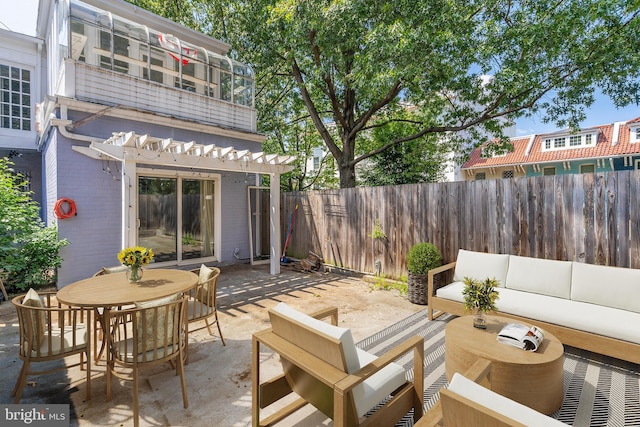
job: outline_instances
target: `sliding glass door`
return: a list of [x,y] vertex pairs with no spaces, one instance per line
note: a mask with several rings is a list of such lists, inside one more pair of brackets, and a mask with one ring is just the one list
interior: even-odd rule
[[166,177],[138,176],[138,245],[153,248],[156,263],[165,262],[181,264],[185,259],[190,263],[215,258],[216,227],[215,180],[195,179],[188,177]]

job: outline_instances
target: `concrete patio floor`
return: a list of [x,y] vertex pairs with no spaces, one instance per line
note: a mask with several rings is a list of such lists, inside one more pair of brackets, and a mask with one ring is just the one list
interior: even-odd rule
[[[221,268],[218,292],[219,317],[226,345],[222,345],[214,326],[214,336],[210,336],[205,328],[190,335],[190,362],[185,368],[189,402],[188,410],[183,408],[179,380],[168,364],[147,369],[142,374],[140,385],[140,426],[251,426],[251,334],[269,326],[267,309],[283,301],[303,311],[312,311],[325,306],[338,306],[340,325],[351,328],[356,342],[426,307],[411,303],[396,291],[374,290],[371,284],[360,279],[331,273],[301,273],[284,266],[280,275],[270,276],[268,266],[235,265]],[[30,383],[24,392],[21,403],[70,403],[71,426],[132,426],[132,384],[114,379],[112,401],[105,401],[105,369],[103,360],[96,366],[92,366],[92,400],[85,401],[85,373],[76,368],[29,378]],[[17,353],[18,328],[15,310],[10,302],[3,302],[0,306],[0,365],[2,376],[0,403],[13,403],[10,394],[21,366]],[[331,425],[331,421],[310,407],[305,407],[295,415],[282,421],[280,426],[311,426]],[[263,380],[276,374],[280,368],[277,358],[266,351],[262,356]]]

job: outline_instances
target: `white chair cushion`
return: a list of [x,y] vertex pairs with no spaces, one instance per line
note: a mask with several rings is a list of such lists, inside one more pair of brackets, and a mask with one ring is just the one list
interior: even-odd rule
[[[74,334],[73,327],[64,327],[64,330],[58,328],[51,330],[51,347],[49,350],[49,338],[43,339],[40,345],[40,356],[51,355],[57,355],[66,352],[72,351],[74,342]],[[88,341],[87,327],[83,324],[77,324],[75,332],[75,339],[76,349],[86,348]],[[34,348],[31,353],[31,357],[37,357],[37,352]]]
[[574,262],[571,290],[571,300],[595,304],[640,313],[640,270],[636,269],[604,266]]
[[[271,309],[274,311],[293,320],[300,322],[311,328],[317,330],[330,337],[341,341],[348,373],[353,373],[360,369],[360,365],[354,341],[350,329],[336,326],[319,319],[314,318],[293,308],[282,302]],[[298,345],[303,348],[305,345]]]
[[448,390],[501,414],[530,427],[566,426],[566,424],[545,415],[530,408],[492,391],[470,380],[459,373],[455,373],[449,385]]
[[[143,313],[146,317],[146,341],[142,343],[141,338],[139,338],[137,353],[143,353],[147,351],[154,350],[157,346],[153,343],[157,339],[158,346],[163,346],[165,341],[165,332],[164,327],[165,323],[166,309],[158,309],[157,318],[152,311],[140,312],[135,314],[138,316],[137,331],[139,337],[143,336]],[[142,309],[146,309],[164,305],[177,300],[180,298],[180,293],[166,297],[146,302],[134,302],[136,308]],[[173,315],[170,313],[166,322],[168,329],[166,335],[168,341],[173,340],[173,328],[174,322]],[[158,327],[155,326],[157,321]]]
[[549,260],[529,257],[510,255],[508,269],[505,286],[508,288],[536,293],[551,296],[569,299],[571,298],[571,286],[572,262],[566,261]]
[[493,254],[470,251],[460,249],[458,253],[453,280],[462,282],[466,277],[482,280],[489,278],[495,278],[499,283],[499,287],[504,287],[506,281],[507,271],[509,263],[509,255],[503,254]]
[[[33,332],[32,339],[32,348],[36,348],[40,346],[44,338],[47,328],[46,324],[47,320],[44,311],[36,310],[30,310],[31,317],[30,320],[30,326]],[[31,287],[23,299],[22,303],[24,306],[31,307],[43,308],[44,305],[37,292]],[[25,332],[24,331],[26,337],[26,330]]]
[[[314,318],[291,307],[284,303],[279,303],[272,310],[291,319],[299,322],[324,334],[341,341],[348,373],[352,374],[378,358],[363,350],[356,348],[352,336],[350,329],[332,325],[322,320]],[[356,412],[359,417],[363,416],[395,390],[406,382],[405,369],[396,363],[391,363],[353,389],[353,395]]]
[[[354,403],[356,407],[356,412],[359,417],[363,416],[379,403],[389,396],[394,390],[406,383],[406,374],[403,367],[395,363],[391,363],[353,389]],[[377,356],[371,354],[361,349],[356,348],[360,364],[363,367],[377,359]]]

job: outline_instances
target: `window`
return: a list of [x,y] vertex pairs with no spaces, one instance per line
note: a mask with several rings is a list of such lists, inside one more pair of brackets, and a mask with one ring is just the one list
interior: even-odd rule
[[640,126],[633,128],[630,129],[630,140],[633,144],[634,143],[640,142]]
[[580,165],[580,173],[594,173],[595,171],[595,165],[593,164],[582,164],[584,165]]
[[597,141],[597,133],[582,133],[582,134],[562,136],[544,139],[542,151],[549,151],[593,146]]
[[513,178],[514,176],[514,171],[512,170],[506,170],[502,172],[502,178],[504,179]]
[[484,172],[480,172],[475,174],[475,180],[485,180],[486,178],[486,174]]
[[569,137],[569,145],[572,147],[581,145],[581,137],[578,135],[573,135]]
[[542,171],[543,176],[549,176],[556,175],[556,168],[554,167],[544,167]]
[[0,65],[0,128],[31,131],[31,104],[30,81],[30,71],[16,67],[5,65]]

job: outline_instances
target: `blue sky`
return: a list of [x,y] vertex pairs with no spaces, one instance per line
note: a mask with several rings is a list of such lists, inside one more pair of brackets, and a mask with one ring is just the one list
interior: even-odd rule
[[[34,35],[36,25],[38,0],[20,0],[20,6],[16,8],[16,0],[0,0],[0,8],[3,12],[0,18],[0,27],[30,35]],[[640,116],[640,106],[634,105],[617,110],[608,97],[598,94],[596,101],[587,111],[587,119],[581,123],[581,127],[588,127],[620,121],[626,121]],[[544,133],[559,130],[554,124],[543,124],[541,114],[527,119],[519,119],[516,124],[516,135],[527,135],[535,133]]]

